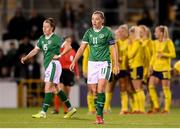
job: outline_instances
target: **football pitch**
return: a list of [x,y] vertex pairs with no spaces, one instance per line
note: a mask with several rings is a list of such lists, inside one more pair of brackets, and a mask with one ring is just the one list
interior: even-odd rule
[[87,115],[87,108],[78,108],[78,111],[74,117],[70,119],[64,119],[63,116],[64,115],[61,111],[58,115],[51,114],[52,109],[51,107],[48,111],[47,118],[43,119],[43,118],[39,119],[31,118],[31,114],[37,113],[40,108],[22,108],[18,109],[0,109],[0,128],[127,128],[125,127],[134,128],[139,128],[137,127],[146,128],[180,128],[180,108],[173,108],[169,114],[150,114],[152,115],[147,114],[143,115],[119,115],[119,110],[118,108],[114,108],[112,109],[112,113],[105,115],[105,124],[103,125],[97,125],[93,124],[95,117],[94,115]]

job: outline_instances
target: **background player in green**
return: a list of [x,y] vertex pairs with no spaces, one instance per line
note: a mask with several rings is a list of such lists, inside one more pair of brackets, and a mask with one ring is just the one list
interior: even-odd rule
[[88,82],[87,80],[88,85],[90,85],[93,91],[93,94],[97,96],[96,98],[95,96],[95,104],[97,113],[96,120],[95,124],[103,124],[104,122],[103,115],[103,111],[105,99],[105,88],[106,84],[109,79],[111,71],[111,67],[110,54],[109,45],[114,48],[113,49],[113,57],[115,62],[115,66],[114,69],[116,75],[119,71],[118,67],[119,68],[117,56],[117,51],[115,46],[115,42],[113,38],[112,33],[108,28],[104,26],[104,22],[105,16],[104,18],[104,13],[100,11],[95,11],[92,15],[92,28],[88,29],[84,35],[82,41],[82,43],[76,54],[76,55],[70,67],[70,71],[74,69],[75,64],[83,53],[88,43],[90,47],[90,50],[88,62]]
[[[53,19],[51,18],[47,18],[43,23],[43,31],[44,35],[42,35],[39,39],[37,44],[33,50],[27,55],[26,56],[21,58],[21,61],[23,64],[38,53],[41,50],[43,53],[44,57],[45,75],[45,80],[44,78],[45,84],[45,94],[44,101],[42,109],[38,114],[32,115],[33,118],[46,118],[46,113],[51,103],[53,92],[56,92],[57,94],[67,107],[69,111],[64,117],[64,118],[68,118],[72,116],[76,111],[76,109],[72,107],[64,92],[58,87],[56,86],[59,82],[62,69],[61,66],[60,62],[57,59],[59,58],[71,49],[71,47],[70,45],[66,40],[63,44],[63,40],[55,34],[53,33],[55,29],[55,24]],[[59,51],[62,44],[64,45],[64,50],[60,55],[60,51]]]

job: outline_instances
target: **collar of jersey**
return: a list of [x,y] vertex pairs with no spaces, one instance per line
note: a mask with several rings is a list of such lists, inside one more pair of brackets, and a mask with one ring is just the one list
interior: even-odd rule
[[100,32],[104,26],[103,26],[99,29],[97,29],[93,28],[94,31],[96,32]]
[[45,39],[49,39],[54,33],[52,33],[48,36],[45,36]]

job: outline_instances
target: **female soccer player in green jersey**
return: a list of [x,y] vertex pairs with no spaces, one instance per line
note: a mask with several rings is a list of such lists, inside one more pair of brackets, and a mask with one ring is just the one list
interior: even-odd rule
[[[46,118],[46,113],[51,103],[53,92],[56,91],[56,93],[65,104],[67,107],[69,111],[64,117],[64,118],[68,118],[72,116],[76,111],[76,109],[72,107],[68,99],[65,94],[61,89],[56,86],[59,82],[62,69],[61,66],[60,62],[57,59],[59,58],[71,49],[71,48],[70,44],[66,41],[63,43],[63,40],[55,34],[54,35],[55,25],[54,20],[51,18],[47,18],[43,23],[43,31],[44,35],[42,35],[39,39],[37,44],[33,50],[27,55],[26,56],[21,58],[21,61],[23,64],[38,53],[40,50],[42,51],[44,56],[45,76],[44,83],[45,81],[45,95],[42,110],[37,114],[31,116],[34,118]],[[65,44],[64,45],[64,50],[60,55],[60,51],[59,51],[62,44]]]
[[104,26],[104,22],[105,16],[104,18],[104,13],[100,11],[95,11],[92,15],[91,22],[92,20],[92,28],[88,29],[84,35],[82,41],[82,43],[76,54],[76,55],[70,67],[70,71],[74,69],[75,64],[83,53],[88,44],[89,44],[90,50],[88,62],[88,72],[87,81],[88,85],[90,85],[93,91],[93,94],[97,96],[96,98],[95,96],[95,103],[97,115],[96,118],[96,124],[102,124],[104,123],[103,116],[103,111],[105,99],[105,87],[110,77],[111,72],[111,68],[110,51],[109,46],[113,47],[113,57],[115,62],[115,66],[114,69],[116,75],[119,71],[119,67],[117,55],[117,50],[116,50],[114,38],[113,39],[112,33],[109,29],[109,28]]

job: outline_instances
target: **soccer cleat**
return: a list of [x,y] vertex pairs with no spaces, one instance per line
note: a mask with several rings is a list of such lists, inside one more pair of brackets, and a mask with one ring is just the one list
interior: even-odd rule
[[122,111],[118,114],[121,115],[126,115],[130,113],[127,111]]
[[105,113],[103,114],[111,114],[112,113],[111,109],[106,110],[102,111]]
[[75,108],[73,108],[68,112],[67,113],[64,117],[65,118],[71,118],[77,111],[77,109]]
[[154,108],[153,111],[153,113],[159,113],[160,111],[160,109],[158,108]]
[[55,114],[59,114],[59,111],[55,110],[54,110],[50,113]]
[[152,114],[153,112],[153,110],[151,108],[148,112],[147,110],[147,114]]
[[147,113],[150,114],[155,114],[160,112],[160,109],[159,108],[155,108],[153,109],[148,111]]
[[163,114],[167,114],[170,113],[166,110],[164,110],[160,113]]
[[46,118],[46,113],[42,111],[34,115],[32,115],[32,118]]
[[95,120],[94,124],[104,124],[104,121],[102,117],[100,116],[96,116],[96,122]]

